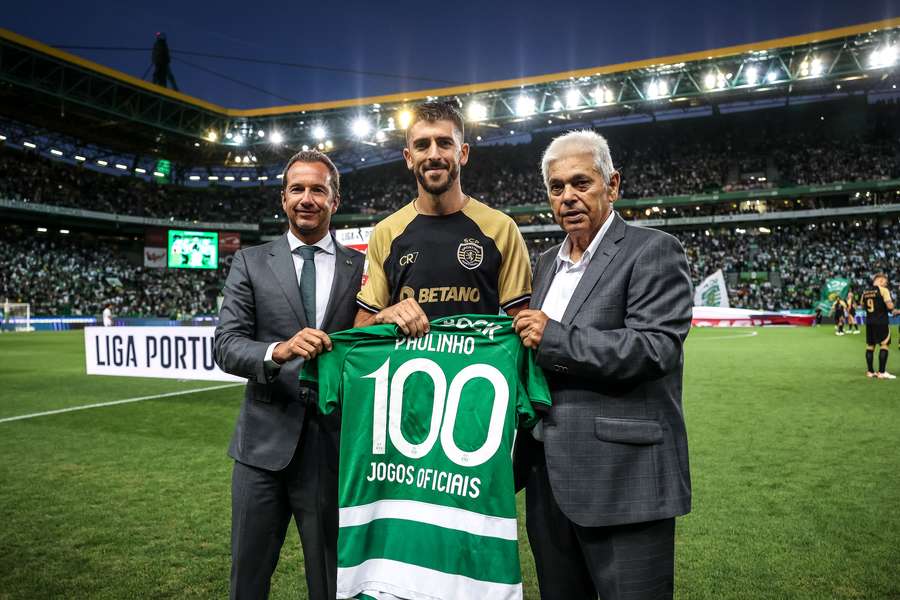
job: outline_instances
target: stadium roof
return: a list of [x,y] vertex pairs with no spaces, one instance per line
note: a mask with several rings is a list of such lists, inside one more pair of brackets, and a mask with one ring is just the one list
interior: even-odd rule
[[133,155],[132,167],[164,157],[187,167],[238,170],[280,164],[287,153],[303,145],[326,148],[344,166],[396,158],[409,103],[430,99],[452,99],[460,103],[469,121],[470,137],[488,140],[544,128],[577,123],[589,126],[600,119],[713,107],[730,102],[755,102],[804,95],[860,94],[895,89],[893,74],[900,55],[896,39],[900,26],[900,17],[876,22],[748,44],[526,78],[472,84],[391,95],[257,109],[231,109],[161,87],[0,28],[0,114],[49,135],[63,135],[74,149],[79,141],[95,145],[94,153],[108,151]]

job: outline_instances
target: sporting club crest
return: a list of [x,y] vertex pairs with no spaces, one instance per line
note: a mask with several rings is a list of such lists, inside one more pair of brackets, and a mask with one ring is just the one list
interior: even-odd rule
[[466,238],[458,247],[457,256],[459,263],[465,268],[469,270],[473,270],[477,268],[482,264],[484,253],[483,248],[478,240],[470,238]]

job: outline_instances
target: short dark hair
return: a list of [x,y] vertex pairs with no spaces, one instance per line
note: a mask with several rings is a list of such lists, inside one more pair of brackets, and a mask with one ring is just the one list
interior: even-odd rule
[[324,164],[327,168],[331,176],[331,189],[335,198],[340,198],[340,177],[339,172],[334,164],[327,155],[317,150],[303,150],[294,154],[288,161],[282,173],[282,193],[286,192],[288,170],[297,162],[308,163],[313,163],[318,162]]
[[414,124],[423,121],[431,122],[444,121],[450,121],[459,132],[461,140],[465,140],[464,120],[458,108],[453,103],[432,101],[419,104],[412,111],[412,117],[408,131]]

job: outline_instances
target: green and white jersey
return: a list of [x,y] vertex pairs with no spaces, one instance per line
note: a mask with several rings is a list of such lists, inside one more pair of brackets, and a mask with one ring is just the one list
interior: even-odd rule
[[334,349],[304,367],[303,379],[318,381],[320,409],[326,413],[342,407],[339,486],[338,599],[364,595],[376,598],[394,597],[417,600],[456,599],[514,599],[523,597],[518,556],[516,508],[511,458],[517,425],[531,426],[537,419],[535,405],[550,406],[550,397],[544,375],[513,329],[511,317],[464,315],[433,320],[428,336],[408,340],[392,325],[380,325],[330,334]]

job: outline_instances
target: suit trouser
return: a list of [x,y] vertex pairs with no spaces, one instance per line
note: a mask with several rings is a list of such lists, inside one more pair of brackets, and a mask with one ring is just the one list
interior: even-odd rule
[[290,463],[282,471],[270,471],[235,462],[232,481],[232,561],[230,598],[240,600],[268,598],[271,577],[276,567],[290,520],[293,515],[299,532],[303,552],[309,600],[334,599],[336,595],[336,549],[338,525],[337,496],[337,450],[334,446],[335,439],[322,429],[321,416],[308,412],[298,446]]
[[530,469],[526,487],[526,526],[537,569],[541,600],[595,600],[599,596],[603,600],[644,600],[673,598],[675,518],[631,524],[603,527],[582,527],[569,520],[560,509],[553,495],[544,458],[540,457]]

